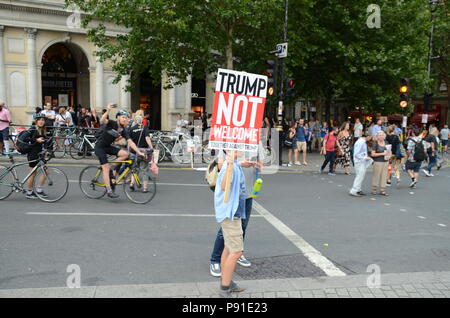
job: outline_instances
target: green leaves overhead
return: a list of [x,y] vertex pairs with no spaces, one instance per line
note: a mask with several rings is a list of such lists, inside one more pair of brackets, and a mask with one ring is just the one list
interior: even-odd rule
[[[368,110],[398,111],[398,88],[400,77],[411,77],[411,93],[420,96],[429,84],[426,72],[428,48],[428,35],[431,28],[428,0],[289,0],[289,21],[288,30],[289,54],[286,60],[286,73],[296,81],[296,96],[321,99],[345,98],[353,105],[363,106]],[[113,70],[119,74],[136,74],[147,71],[157,81],[163,72],[176,80],[173,84],[182,83],[190,73],[202,78],[206,72],[214,72],[219,67],[227,67],[250,72],[262,73],[265,68],[265,60],[271,57],[268,52],[274,49],[276,44],[283,42],[284,0],[66,0],[67,5],[76,4],[87,14],[84,24],[89,30],[89,38],[99,47],[98,54],[102,59],[111,59],[114,63]],[[444,58],[435,61],[439,66],[439,76],[448,79],[449,33],[448,0],[441,0],[435,26],[435,46],[436,54]],[[367,7],[374,2],[381,8],[381,28],[369,28],[366,23],[368,16]],[[114,40],[106,35],[105,22],[126,27],[130,31]]]

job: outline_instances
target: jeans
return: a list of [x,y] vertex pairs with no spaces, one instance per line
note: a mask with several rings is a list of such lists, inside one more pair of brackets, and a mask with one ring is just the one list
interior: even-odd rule
[[[221,256],[224,249],[224,240],[223,236],[222,229],[220,228],[216,236],[214,247],[211,255],[211,259],[210,260],[211,264],[220,264],[221,262]],[[253,198],[249,198],[245,200],[245,208],[246,218],[242,220],[243,236],[245,240],[246,229],[248,225],[250,219],[252,208]]]
[[334,172],[334,167],[336,154],[335,151],[326,151],[326,155],[325,160],[321,168],[321,170],[324,170],[327,164],[330,163],[329,168],[329,172],[332,173]]
[[433,156],[429,155],[428,157],[429,159],[429,163],[426,170],[428,170],[428,171],[430,174],[432,169],[437,163],[438,155],[438,151],[435,151],[435,155]]
[[352,189],[350,191],[351,194],[356,194],[361,191],[362,191],[362,188],[361,188],[363,180],[364,180],[367,168],[366,167],[365,162],[355,162],[355,168],[356,176],[353,185]]

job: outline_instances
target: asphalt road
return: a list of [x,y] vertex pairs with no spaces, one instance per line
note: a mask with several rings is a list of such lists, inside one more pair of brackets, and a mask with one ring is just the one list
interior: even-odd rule
[[[51,204],[27,199],[22,194],[15,194],[0,203],[0,289],[66,286],[67,266],[74,263],[81,267],[81,285],[117,285],[216,281],[209,273],[209,259],[218,227],[214,218],[212,193],[206,186],[202,172],[179,169],[161,169],[156,196],[148,205],[138,205],[128,202],[124,194],[117,200],[106,199],[92,200],[85,197],[78,188],[77,179],[82,166],[62,166],[71,181],[68,195],[59,202]],[[448,270],[450,263],[450,168],[435,173],[435,178],[422,177],[416,190],[409,190],[406,175],[400,188],[389,188],[390,197],[370,196],[362,198],[349,197],[348,192],[354,177],[339,175],[333,177],[310,172],[299,173],[287,171],[265,176],[262,194],[256,201],[298,236],[302,238],[347,275],[365,273],[369,264],[377,264],[383,273]],[[310,276],[324,276],[324,272],[308,260],[297,246],[271,222],[254,210],[245,242],[245,255],[255,264],[249,269],[238,268],[238,278],[253,279]],[[364,191],[369,192],[371,177],[370,172],[366,177]]]

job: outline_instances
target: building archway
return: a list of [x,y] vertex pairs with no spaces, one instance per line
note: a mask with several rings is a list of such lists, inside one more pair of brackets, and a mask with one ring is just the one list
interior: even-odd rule
[[42,85],[42,104],[49,102],[54,106],[72,106],[76,107],[81,104],[84,107],[90,107],[90,85],[89,62],[83,50],[76,44],[59,42],[49,46],[42,55],[41,63],[42,63],[41,75]]

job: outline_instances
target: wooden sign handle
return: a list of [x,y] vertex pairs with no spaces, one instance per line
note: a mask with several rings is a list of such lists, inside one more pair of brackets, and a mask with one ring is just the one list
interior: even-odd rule
[[232,162],[230,163],[228,163],[227,168],[225,175],[226,181],[224,199],[224,203],[228,203],[229,199],[229,193],[230,195],[232,176],[233,172],[234,160],[234,151],[231,151]]

